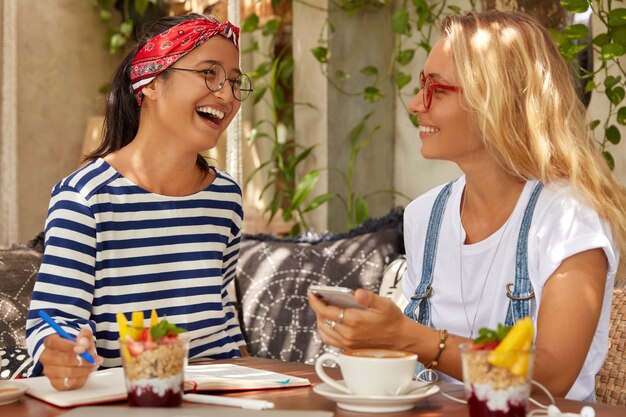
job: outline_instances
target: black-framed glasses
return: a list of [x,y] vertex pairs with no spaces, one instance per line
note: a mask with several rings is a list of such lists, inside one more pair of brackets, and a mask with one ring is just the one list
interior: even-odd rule
[[424,71],[420,71],[420,89],[423,93],[423,102],[425,109],[429,109],[432,103],[432,98],[435,90],[439,89],[444,90],[462,93],[462,89],[460,87],[437,83],[433,79],[433,78],[425,74]]
[[213,92],[216,92],[222,89],[227,81],[229,81],[234,98],[239,101],[245,100],[253,92],[251,80],[248,75],[244,74],[243,73],[232,79],[227,78],[225,69],[219,63],[212,63],[209,68],[200,70],[175,67],[170,67],[167,69],[199,73],[203,73],[205,77],[205,84],[208,89]]

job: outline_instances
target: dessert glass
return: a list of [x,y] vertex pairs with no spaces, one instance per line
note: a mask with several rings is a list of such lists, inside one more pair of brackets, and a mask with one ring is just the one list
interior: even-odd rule
[[157,340],[137,341],[132,340],[120,341],[120,346],[126,386],[128,395],[128,402],[130,406],[156,407],[176,407],[181,405],[182,401],[184,378],[184,369],[187,363],[188,339],[187,334],[180,334],[175,337],[168,337]]
[[525,417],[528,400],[530,395],[534,357],[534,349],[530,351],[521,351],[515,350],[504,352],[497,352],[498,355],[507,355],[504,359],[513,362],[521,361],[528,364],[526,374],[521,376],[513,373],[509,369],[492,365],[488,360],[489,350],[471,350],[468,344],[460,345],[464,383],[470,417]]

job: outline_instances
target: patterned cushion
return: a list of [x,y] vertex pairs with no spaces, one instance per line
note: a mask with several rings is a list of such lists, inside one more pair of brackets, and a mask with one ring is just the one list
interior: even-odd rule
[[32,292],[42,255],[39,251],[34,249],[31,241],[30,246],[15,246],[7,250],[0,250],[0,297],[0,347],[19,347],[25,345],[25,330],[26,318]]
[[244,236],[237,271],[237,291],[240,304],[240,317],[251,355],[294,362],[312,363],[325,350],[316,330],[315,314],[308,306],[306,295],[310,284],[336,285],[355,289],[361,287],[377,292],[379,288],[385,266],[402,251],[402,209],[395,209],[385,217],[368,221],[362,226],[346,234],[317,236],[306,235],[292,240],[280,240],[266,236]]
[[10,349],[0,348],[0,380],[14,379],[17,378],[26,377],[27,372],[32,364],[32,360],[27,354],[26,349],[14,348]]

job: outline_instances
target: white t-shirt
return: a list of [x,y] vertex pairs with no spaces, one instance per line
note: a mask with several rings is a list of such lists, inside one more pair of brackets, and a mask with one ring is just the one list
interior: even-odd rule
[[[450,333],[468,337],[474,321],[473,332],[475,338],[480,327],[496,328],[497,324],[505,322],[509,299],[506,295],[506,284],[514,282],[516,249],[521,222],[536,180],[527,182],[508,221],[492,235],[480,242],[463,246],[465,234],[460,222],[460,201],[466,180],[464,176],[454,182],[443,216],[434,266],[432,289],[430,300],[432,327],[447,329]],[[528,240],[528,272],[535,294],[531,304],[531,316],[535,323],[544,285],[563,260],[575,254],[595,248],[603,248],[609,262],[604,299],[598,326],[581,372],[565,398],[579,400],[587,398],[594,390],[596,374],[603,364],[608,348],[608,333],[612,290],[620,253],[613,241],[609,225],[591,208],[573,197],[571,188],[566,180],[548,184],[541,192],[535,208]],[[422,195],[407,206],[404,217],[404,228],[408,267],[402,281],[403,291],[407,298],[412,297],[421,278],[425,236],[432,207],[443,185]],[[462,250],[463,273],[460,275],[460,254]],[[461,292],[461,276],[463,284],[464,309]]]

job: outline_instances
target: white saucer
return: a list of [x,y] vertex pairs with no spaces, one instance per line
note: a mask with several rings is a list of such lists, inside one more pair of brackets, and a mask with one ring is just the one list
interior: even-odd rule
[[12,403],[16,401],[24,395],[28,389],[27,385],[11,380],[6,380],[4,381],[0,381],[0,406]]
[[[437,393],[440,389],[438,385],[429,384],[419,381],[413,381],[411,390],[407,394],[395,396],[369,395],[360,395],[346,394],[338,391],[324,383],[317,385],[313,388],[314,392],[330,400],[337,402],[338,407],[351,411],[370,413],[395,412],[403,411],[412,409],[417,401]],[[343,380],[338,382],[343,384]]]

